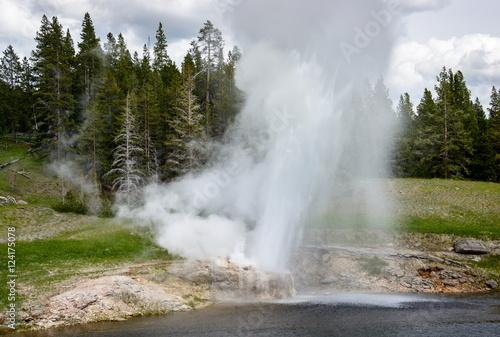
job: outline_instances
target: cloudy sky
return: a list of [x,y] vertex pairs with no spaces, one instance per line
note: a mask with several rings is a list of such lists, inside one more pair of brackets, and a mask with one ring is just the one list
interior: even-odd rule
[[[492,85],[500,87],[500,28],[498,24],[499,0],[401,0],[401,20],[396,28],[398,36],[392,55],[388,72],[383,75],[394,101],[404,92],[409,92],[413,102],[417,105],[425,88],[433,89],[438,74],[443,66],[462,71],[474,98],[479,97],[484,106],[488,105]],[[154,46],[156,29],[161,20],[169,43],[168,53],[178,65],[189,47],[189,42],[194,39],[205,21],[209,19],[223,32],[228,50],[238,38],[230,35],[229,29],[225,24],[224,16],[243,0],[78,0],[0,0],[0,50],[4,50],[11,43],[19,56],[28,56],[35,46],[34,38],[39,27],[42,15],[57,16],[65,29],[69,28],[76,45],[79,38],[84,12],[89,12],[99,37],[103,43],[108,32],[123,33],[129,49],[140,53],[149,36]],[[312,7],[316,1],[310,1]]]

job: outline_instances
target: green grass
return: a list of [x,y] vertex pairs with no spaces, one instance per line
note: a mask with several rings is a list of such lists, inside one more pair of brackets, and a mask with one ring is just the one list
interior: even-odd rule
[[500,255],[490,255],[488,256],[482,257],[481,261],[477,262],[473,261],[468,262],[478,267],[488,269],[495,270],[499,273],[500,263]]
[[169,253],[165,254],[160,250],[156,250],[151,241],[136,234],[131,234],[129,230],[117,230],[119,231],[109,233],[101,237],[90,239],[57,239],[41,240],[20,243],[17,257],[19,262],[23,265],[28,267],[33,264],[42,264],[50,261],[59,263],[70,261],[81,261],[93,263],[97,263],[116,260],[121,261],[125,260],[132,261],[138,256],[148,259],[166,258],[170,258]]
[[[88,270],[93,270],[98,273],[101,265],[103,270],[111,266],[127,263],[141,262],[153,260],[169,260],[173,258],[167,251],[156,246],[151,240],[149,233],[145,229],[142,235],[129,229],[112,228],[109,224],[106,229],[98,230],[89,226],[73,233],[67,232],[55,238],[38,240],[29,242],[21,241],[16,241],[16,272],[18,276],[18,282],[24,289],[45,288],[50,289],[53,284],[75,276],[88,274]],[[6,252],[0,255],[1,266],[6,266],[7,244],[3,242],[0,246],[0,252]],[[7,291],[6,287],[0,287],[0,295],[3,305],[7,304]],[[6,284],[6,274],[2,273],[0,277],[0,284]],[[22,297],[30,297],[26,292]],[[67,238],[76,236],[81,238]]]
[[370,205],[369,198],[363,193],[367,182],[354,185],[351,192],[333,199],[330,208],[322,217],[312,220],[314,228],[326,228],[338,233],[348,231],[362,236],[367,233],[369,237],[374,231],[383,232],[395,231],[399,232],[449,234],[464,237],[472,237],[491,240],[500,240],[500,184],[479,182],[430,179],[389,179],[369,182],[384,192],[386,202],[374,206]]
[[421,233],[449,234],[464,237],[470,237],[491,240],[498,240],[500,237],[500,216],[497,214],[489,215],[483,219],[474,221],[470,220],[477,214],[474,214],[468,217],[466,216],[462,219],[456,219],[438,216],[432,216],[424,218],[413,216],[402,217],[399,229],[401,231]]
[[500,184],[480,182],[444,180],[397,179],[392,181],[393,185],[400,193],[395,198],[395,213],[399,224],[397,228],[401,231],[424,233],[451,234],[459,236],[481,238],[493,240],[500,240]]

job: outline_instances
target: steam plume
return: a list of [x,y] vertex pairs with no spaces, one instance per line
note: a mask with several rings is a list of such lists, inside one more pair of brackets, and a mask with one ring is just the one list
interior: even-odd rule
[[[247,95],[246,105],[228,135],[230,142],[217,148],[217,159],[201,173],[189,175],[171,184],[150,186],[145,190],[146,200],[144,207],[134,210],[121,210],[123,215],[136,217],[147,223],[153,223],[158,231],[158,242],[173,253],[195,258],[208,255],[227,254],[234,260],[245,259],[265,270],[279,271],[286,269],[290,250],[300,242],[302,228],[311,216],[312,209],[319,212],[321,204],[326,204],[341,183],[341,171],[348,171],[352,177],[360,177],[368,171],[381,171],[384,165],[383,157],[377,149],[386,145],[383,136],[388,130],[381,128],[365,132],[366,141],[352,138],[356,120],[353,116],[352,97],[365,79],[384,71],[392,43],[391,37],[397,17],[397,4],[373,0],[351,1],[252,0],[239,3],[227,14],[235,36],[243,50],[243,58],[238,70],[238,83]],[[374,207],[381,200],[376,191],[370,191]],[[350,152],[353,147],[361,154],[370,154],[366,159]],[[379,125],[389,125],[382,120]]]

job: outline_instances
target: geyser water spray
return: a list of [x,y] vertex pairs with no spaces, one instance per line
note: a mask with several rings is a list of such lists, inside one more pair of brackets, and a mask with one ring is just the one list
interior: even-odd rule
[[[355,178],[383,169],[384,159],[379,148],[385,146],[389,122],[378,117],[377,127],[354,131],[358,126],[354,108],[355,93],[365,79],[377,76],[384,71],[390,50],[397,17],[397,3],[370,0],[346,1],[253,0],[239,2],[226,13],[233,34],[244,53],[237,70],[238,85],[246,93],[246,104],[226,136],[228,142],[216,148],[213,161],[200,173],[190,174],[172,184],[148,186],[145,192],[145,203],[142,208],[121,212],[156,225],[159,243],[172,253],[194,258],[225,254],[235,261],[247,261],[264,270],[286,271],[289,253],[300,241],[302,228],[311,216],[312,205],[315,211],[327,204],[346,173]],[[371,191],[374,206],[382,199],[375,191]]]

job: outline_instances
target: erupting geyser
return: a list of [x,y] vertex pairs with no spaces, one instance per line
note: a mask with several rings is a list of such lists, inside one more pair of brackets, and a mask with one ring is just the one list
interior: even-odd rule
[[[254,0],[240,2],[226,13],[236,39],[244,54],[238,69],[239,86],[246,92],[246,104],[227,136],[228,142],[215,148],[216,158],[201,173],[189,175],[171,184],[147,187],[145,206],[127,213],[148,223],[154,223],[158,231],[158,243],[173,253],[195,258],[213,255],[228,255],[232,260],[252,262],[258,268],[270,271],[286,271],[290,250],[300,243],[302,227],[311,215],[312,206],[317,211],[330,200],[346,174],[355,179],[381,172],[384,167],[383,149],[386,145],[389,122],[372,110],[361,124],[355,112],[358,103],[356,93],[367,78],[378,77],[384,70],[390,49],[392,32],[396,27],[397,6],[386,1],[325,1]],[[375,207],[382,199],[374,190],[369,193],[373,198],[366,203]]]

